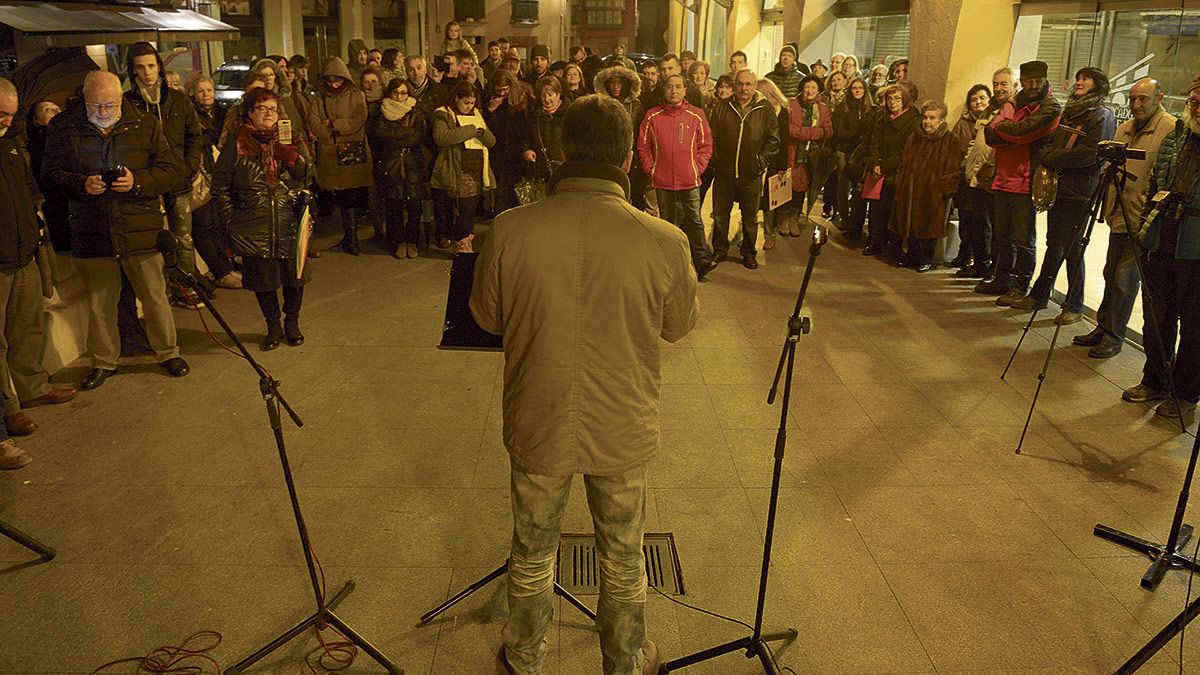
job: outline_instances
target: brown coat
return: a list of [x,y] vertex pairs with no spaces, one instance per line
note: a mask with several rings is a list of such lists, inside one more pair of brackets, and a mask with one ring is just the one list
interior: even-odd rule
[[317,182],[324,190],[339,190],[370,186],[373,182],[372,163],[368,146],[366,162],[342,166],[337,160],[337,143],[367,142],[366,128],[368,112],[364,93],[354,86],[347,66],[337,57],[329,57],[322,71],[322,76],[337,76],[345,79],[350,84],[336,93],[330,93],[322,83],[309,111],[309,128],[316,140],[317,164]]
[[891,230],[903,238],[937,239],[947,235],[947,201],[956,191],[961,175],[961,164],[964,152],[959,138],[944,125],[939,130],[928,136],[919,128],[913,132],[905,146],[896,184],[896,216],[890,224]]

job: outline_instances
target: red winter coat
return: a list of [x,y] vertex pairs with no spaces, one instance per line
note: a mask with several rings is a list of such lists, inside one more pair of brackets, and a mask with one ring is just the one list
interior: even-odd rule
[[703,110],[684,101],[677,105],[662,105],[652,108],[646,113],[639,130],[637,148],[641,164],[655,189],[674,191],[687,190],[699,187],[701,183],[701,175],[707,167],[713,152],[712,134]]
[[1024,91],[1018,94],[1015,104],[1011,99],[1003,103],[998,113],[985,130],[985,138],[990,146],[994,147],[995,175],[991,186],[993,190],[1017,194],[1026,194],[1030,193],[1031,159],[1057,129],[1061,108],[1047,88],[1042,99],[1029,102]]
[[816,126],[804,124],[803,107],[797,97],[788,100],[789,116],[789,125],[788,134],[790,141],[788,145],[788,155],[792,173],[792,192],[807,192],[809,188],[807,153],[813,148],[832,144],[833,133],[832,117],[829,107],[823,102],[816,102],[818,120]]

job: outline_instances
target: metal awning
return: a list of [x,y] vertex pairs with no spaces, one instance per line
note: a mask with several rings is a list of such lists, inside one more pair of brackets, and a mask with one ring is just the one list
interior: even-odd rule
[[201,41],[237,39],[239,33],[237,28],[190,10],[167,7],[152,7],[129,5],[106,5],[85,3],[19,2],[0,2],[0,24],[5,24],[27,36],[44,38],[47,47],[68,47],[102,44],[130,43],[140,41]]

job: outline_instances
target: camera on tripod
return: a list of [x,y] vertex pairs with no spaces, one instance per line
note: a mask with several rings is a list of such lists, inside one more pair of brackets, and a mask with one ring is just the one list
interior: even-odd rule
[[1112,140],[1099,141],[1098,148],[1098,155],[1100,159],[1117,164],[1124,164],[1128,159],[1141,160],[1146,159],[1147,155],[1145,149],[1134,149],[1128,148],[1128,144],[1124,142]]

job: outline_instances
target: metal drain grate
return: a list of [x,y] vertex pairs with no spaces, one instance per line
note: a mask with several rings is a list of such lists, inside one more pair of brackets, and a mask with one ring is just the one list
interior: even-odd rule
[[[573,595],[597,595],[599,591],[599,578],[598,555],[593,534],[565,534],[561,536],[558,558],[556,581]],[[684,588],[680,565],[672,533],[644,533],[643,545],[648,585],[671,595],[684,595]]]

